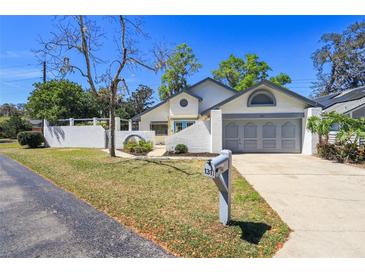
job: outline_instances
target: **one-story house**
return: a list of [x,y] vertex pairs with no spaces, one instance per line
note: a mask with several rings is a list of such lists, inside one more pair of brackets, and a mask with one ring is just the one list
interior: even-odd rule
[[317,138],[306,129],[307,119],[313,115],[320,115],[323,105],[286,88],[276,85],[268,80],[264,80],[254,86],[239,92],[211,78],[206,78],[180,93],[172,95],[153,107],[133,118],[134,121],[138,121],[140,130],[144,131],[149,130],[155,131],[156,137],[155,143],[166,144],[167,150],[173,150],[178,143],[186,144],[191,152],[218,152],[222,149],[229,149],[235,152],[255,152],[268,153],[277,152],[313,154]]
[[365,86],[346,90],[345,91],[334,93],[329,95],[316,98],[315,100],[323,106],[323,112],[329,112],[334,111],[336,112],[350,115],[353,118],[360,118],[365,117]]

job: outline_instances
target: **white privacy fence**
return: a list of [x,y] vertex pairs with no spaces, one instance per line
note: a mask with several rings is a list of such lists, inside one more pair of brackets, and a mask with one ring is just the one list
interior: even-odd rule
[[[328,142],[331,144],[335,144],[336,142],[336,138],[338,131],[331,131],[331,133],[330,131],[328,135],[329,139],[328,137]],[[360,145],[365,145],[365,139],[361,138],[360,137],[359,144]],[[354,136],[352,139],[351,137],[351,141],[353,142],[355,138]]]
[[[96,148],[107,148],[110,134],[110,131],[105,129],[100,125],[97,124],[101,121],[107,121],[110,119],[104,118],[95,118],[75,119],[72,118],[68,119],[61,119],[56,122],[66,124],[61,126],[57,125],[51,125],[48,121],[44,120],[44,135],[46,142],[49,147],[73,147]],[[115,120],[116,129],[115,132],[115,141],[117,149],[122,149],[125,141],[134,137],[142,139],[154,143],[155,131],[133,131],[131,122],[127,120],[128,124],[128,130],[124,131],[121,130],[120,119],[118,116]],[[90,125],[75,125],[75,122],[90,122]]]

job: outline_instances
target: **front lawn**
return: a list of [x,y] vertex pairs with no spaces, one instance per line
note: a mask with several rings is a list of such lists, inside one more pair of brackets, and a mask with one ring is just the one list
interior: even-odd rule
[[271,257],[289,235],[289,228],[248,183],[234,171],[232,225],[225,227],[220,224],[218,218],[218,192],[213,182],[202,175],[203,160],[170,160],[166,161],[111,158],[101,150],[85,149],[24,149],[10,148],[0,150],[3,153],[29,167],[62,188],[73,193],[100,210],[105,212],[120,222],[159,244],[174,254],[183,257]]
[[20,147],[20,146],[17,140],[15,139],[0,139],[0,149],[5,148],[16,148]]

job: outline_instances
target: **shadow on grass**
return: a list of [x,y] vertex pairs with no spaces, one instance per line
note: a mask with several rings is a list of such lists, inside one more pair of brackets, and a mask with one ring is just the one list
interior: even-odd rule
[[108,165],[116,165],[127,164],[130,162],[139,161],[144,163],[140,165],[137,165],[128,169],[128,172],[130,172],[134,170],[139,169],[145,166],[152,164],[160,166],[164,166],[175,170],[184,174],[188,176],[200,175],[202,173],[195,172],[197,173],[192,173],[188,172],[185,170],[175,166],[171,164],[166,163],[163,161],[154,160],[142,159],[123,159],[123,161],[122,162],[108,163]]
[[259,244],[259,243],[265,232],[271,229],[271,226],[264,223],[258,222],[250,222],[236,221],[232,220],[229,224],[229,226],[239,226],[242,232],[241,239],[253,244]]
[[144,159],[145,160],[141,160],[143,161],[157,165],[165,166],[173,169],[179,172],[184,173],[184,174],[189,176],[201,174],[199,173],[191,173],[184,170],[173,165],[166,163],[162,161],[156,161]]

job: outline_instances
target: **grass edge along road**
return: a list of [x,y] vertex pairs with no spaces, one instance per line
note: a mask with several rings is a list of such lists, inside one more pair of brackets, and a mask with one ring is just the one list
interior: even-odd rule
[[203,160],[169,160],[165,161],[112,158],[100,150],[92,149],[35,149],[7,148],[1,147],[0,152],[19,162],[68,191],[127,226],[164,247],[173,254],[183,257],[271,257],[286,240],[290,231],[288,227],[257,192],[234,169],[233,174],[232,221],[230,226],[223,226],[218,219],[218,192],[214,183],[202,175]]

